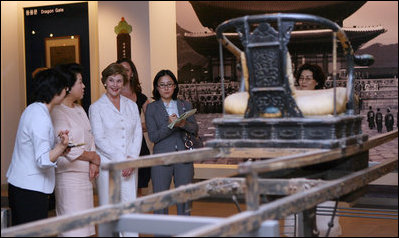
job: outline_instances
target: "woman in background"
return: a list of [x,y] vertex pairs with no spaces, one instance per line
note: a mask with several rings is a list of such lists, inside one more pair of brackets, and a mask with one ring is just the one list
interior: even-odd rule
[[[323,89],[326,78],[320,66],[313,64],[303,64],[299,69],[296,75],[296,79],[300,90],[312,90]],[[328,224],[331,220],[331,216],[316,215],[316,224],[321,236],[325,235],[328,229]],[[342,230],[339,223],[339,219],[336,215],[333,220],[334,224],[331,230],[330,236],[334,237],[338,236],[342,234]],[[331,201],[326,201],[317,205],[320,206],[325,206],[334,207],[335,202]]]
[[[126,58],[123,58],[117,61],[117,63],[123,66],[126,70],[128,81],[122,89],[121,94],[122,95],[130,99],[136,103],[138,107],[139,113],[141,116],[141,110],[145,115],[147,105],[150,103],[146,95],[142,93],[142,91],[138,75],[137,70],[134,64],[131,60]],[[142,196],[142,188],[147,188],[149,181],[151,177],[151,167],[146,167],[144,168],[138,168],[138,197]],[[149,155],[150,153],[145,139],[143,134],[141,150],[140,151],[140,156]],[[143,133],[147,132],[146,126],[144,121],[141,121]]]
[[323,72],[320,66],[313,64],[303,64],[298,70],[295,76],[296,76],[296,80],[300,90],[307,90],[324,89],[324,85],[326,80],[326,77]]
[[[47,69],[36,74],[33,80],[33,102],[23,112],[19,122],[14,149],[10,166],[7,172],[9,205],[12,213],[12,224],[13,226],[41,219],[48,218],[49,196],[53,191],[55,186],[55,169],[59,156],[68,152],[67,146],[69,141],[68,130],[63,129],[55,131],[51,120],[50,113],[55,106],[61,103],[65,96],[66,92],[66,79],[57,71],[53,69]],[[56,143],[55,133],[60,138],[60,142]]]
[[[66,77],[68,89],[66,96],[60,105],[55,106],[51,113],[54,128],[57,130],[64,128],[69,129],[69,141],[73,144],[83,144],[80,146],[73,147],[68,154],[59,158],[56,170],[56,184],[55,188],[56,204],[56,212],[57,216],[68,215],[88,209],[93,208],[93,186],[91,182],[98,176],[100,163],[100,157],[95,151],[94,137],[91,132],[91,127],[87,115],[82,106],[75,102],[83,98],[85,85],[82,80],[82,70],[81,66],[75,63],[56,66],[57,68]],[[95,228],[93,224],[85,227],[58,234],[61,236],[78,237],[87,236],[95,235]]]
[[[149,138],[154,143],[153,154],[186,150],[183,139],[186,131],[193,134],[197,134],[198,130],[198,126],[194,116],[187,117],[187,119],[175,124],[172,130],[167,126],[185,112],[192,109],[191,103],[177,99],[178,91],[178,83],[174,74],[169,70],[161,70],[156,75],[153,82],[153,97],[155,101],[149,104],[146,111],[146,122]],[[193,162],[187,163],[180,163],[168,165],[163,165],[153,166],[151,170],[151,178],[153,186],[153,192],[155,193],[168,190],[170,187],[172,176],[174,177],[174,183],[176,188],[182,185],[188,184],[192,182],[194,171]],[[178,215],[190,215],[190,209],[189,202],[181,204],[177,204],[177,211]],[[168,214],[168,208],[154,211],[155,214]]]

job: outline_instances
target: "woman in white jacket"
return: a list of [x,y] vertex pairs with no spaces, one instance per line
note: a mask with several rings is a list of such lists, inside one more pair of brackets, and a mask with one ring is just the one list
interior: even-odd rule
[[61,142],[57,144],[51,118],[50,113],[54,106],[60,104],[64,98],[66,93],[66,80],[61,74],[53,69],[48,69],[37,74],[33,80],[34,96],[34,102],[25,109],[20,119],[16,136],[14,149],[10,166],[7,172],[9,204],[12,214],[12,225],[18,225],[24,223],[46,218],[48,217],[49,194],[53,192],[55,185],[55,168],[59,156],[68,152],[67,148],[69,140],[68,135],[69,131],[63,129],[57,132]]
[[[89,109],[89,116],[97,152],[101,158],[101,163],[107,163],[115,161],[138,158],[140,152],[142,140],[142,128],[138,108],[134,102],[120,94],[123,86],[127,81],[126,71],[123,66],[116,63],[112,63],[102,71],[102,76],[101,80],[107,92],[101,96],[101,98],[91,105]],[[121,188],[121,202],[131,201],[136,198],[137,184],[137,169],[132,168],[122,169]],[[108,189],[109,175],[108,171],[100,170],[99,179],[98,177],[97,182],[99,197],[99,204],[102,205],[108,204],[108,198],[109,194]]]

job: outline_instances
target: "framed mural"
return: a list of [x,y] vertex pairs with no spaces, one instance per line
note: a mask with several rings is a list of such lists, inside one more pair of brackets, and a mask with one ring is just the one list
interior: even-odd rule
[[89,17],[88,2],[83,2],[63,4],[57,4],[59,2],[47,2],[46,4],[54,4],[56,5],[48,5],[27,7],[23,8],[24,20],[25,67],[26,91],[26,105],[32,103],[33,96],[32,87],[33,80],[32,73],[39,68],[50,68],[60,63],[66,63],[75,62],[80,64],[83,69],[82,75],[83,81],[86,87],[84,96],[82,100],[82,105],[86,112],[91,104],[91,78],[90,69]]
[[53,67],[58,64],[69,63],[80,63],[80,42],[79,44],[80,37],[77,35],[70,36],[54,37],[49,37],[45,38],[45,47],[46,63],[46,67],[49,68]]

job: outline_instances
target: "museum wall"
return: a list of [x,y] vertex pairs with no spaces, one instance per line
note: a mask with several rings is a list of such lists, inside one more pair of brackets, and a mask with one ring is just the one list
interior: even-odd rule
[[19,118],[25,106],[24,83],[21,79],[24,77],[22,50],[18,48],[18,43],[22,44],[22,39],[18,36],[21,31],[17,26],[18,25],[17,16],[17,2],[6,2],[2,1],[1,4],[1,184],[6,183],[5,176],[11,157],[14,145],[15,136],[18,124]]
[[[116,60],[117,55],[116,36],[114,29],[123,16],[132,27],[131,40],[132,59],[136,65],[144,93],[151,98],[152,84],[152,79],[160,69],[171,69],[177,76],[176,29],[176,10],[174,1],[159,2],[139,1],[103,1],[89,2],[90,53],[91,97],[92,102],[96,101],[104,91],[103,87],[100,83],[100,73],[107,65]],[[26,106],[25,83],[24,45],[23,13],[22,9],[26,7],[51,5],[55,2],[37,1],[1,1],[1,8],[1,185],[6,184],[6,174],[12,155],[19,119]],[[77,3],[73,1],[57,1],[56,4]]]
[[135,2],[123,1],[119,2],[115,1],[98,1],[98,8],[99,47],[99,65],[100,73],[110,63],[115,61],[117,57],[116,36],[114,29],[123,16],[128,24],[132,26],[132,32],[130,33],[131,41],[131,49],[132,59],[137,68],[143,91],[149,97],[151,96],[152,86],[152,80],[158,71],[166,68],[170,69],[177,74],[176,28],[175,21],[176,23],[175,2],[155,2],[141,1]]

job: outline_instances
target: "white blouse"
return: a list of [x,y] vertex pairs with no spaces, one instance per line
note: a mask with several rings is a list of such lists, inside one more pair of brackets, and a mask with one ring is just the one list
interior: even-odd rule
[[142,140],[142,131],[141,122],[138,109],[137,104],[131,100],[123,96],[120,99],[120,108],[119,112],[105,94],[103,94],[100,99],[91,105],[89,109],[89,116],[96,147],[97,151],[101,158],[101,162],[119,161],[127,159],[128,156],[132,158],[138,158],[140,152]]
[[21,116],[17,131],[14,149],[10,166],[6,175],[8,179],[8,182],[17,187],[45,193],[49,194],[53,192],[55,184],[55,176],[54,167],[56,167],[56,163],[51,162],[50,159],[49,153],[55,145],[55,140],[54,131],[49,111],[44,103],[35,102],[31,104],[26,108]]
[[177,101],[175,100],[171,100],[168,104],[164,102],[163,103],[168,114],[170,117],[172,114],[176,114],[177,117],[179,117],[179,114],[177,105]]
[[69,172],[73,171],[76,172],[82,172],[89,173],[89,161],[78,160],[76,159],[80,156],[86,151],[94,151],[95,147],[94,138],[92,134],[91,127],[88,117],[82,106],[75,103],[73,109],[63,104],[55,106],[51,112],[51,117],[53,122],[55,134],[61,130],[69,130],[69,142],[74,144],[78,144],[85,143],[85,145],[71,148],[70,152],[65,156],[60,156],[57,163],[56,173]]

